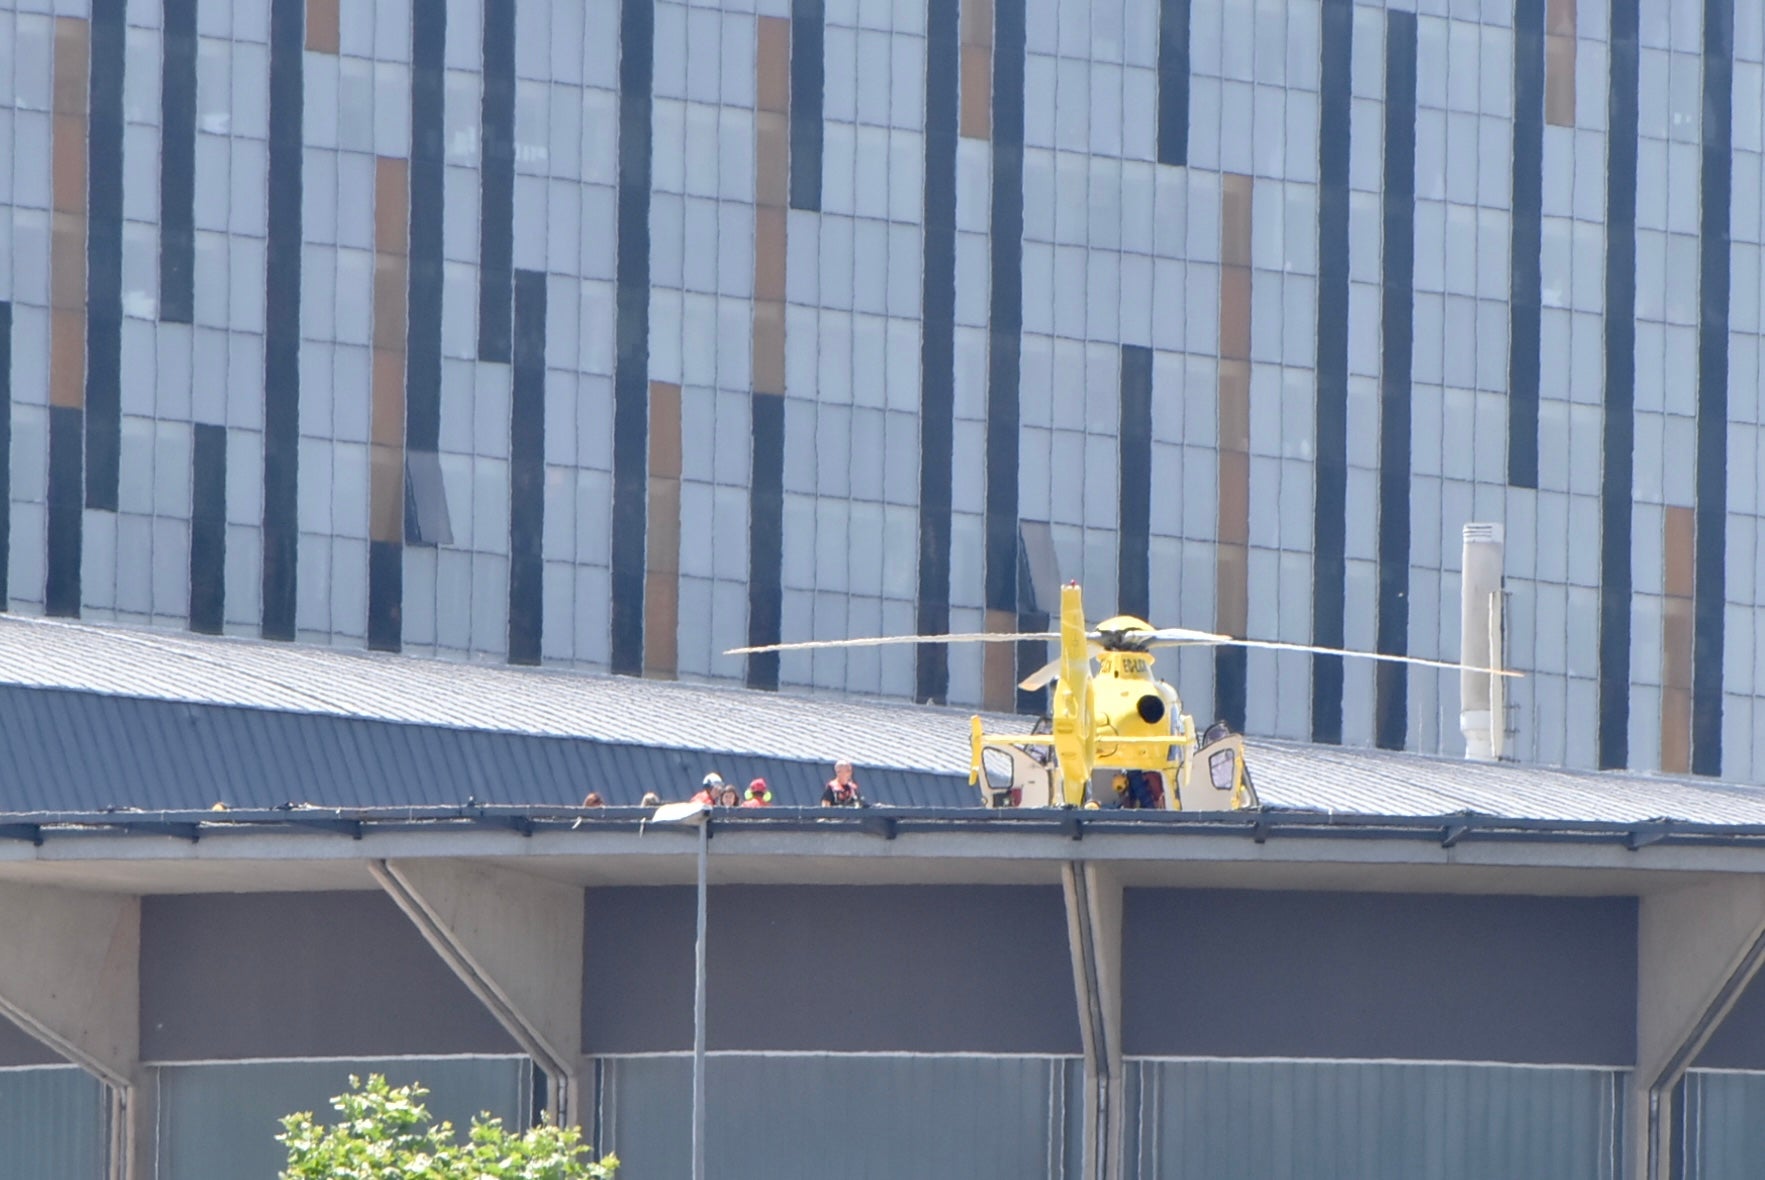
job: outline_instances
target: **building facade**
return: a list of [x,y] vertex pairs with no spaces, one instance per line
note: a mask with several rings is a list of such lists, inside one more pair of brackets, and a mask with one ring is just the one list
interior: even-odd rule
[[[1758,0],[1394,0],[745,0],[687,5],[664,0],[4,0],[0,36],[6,443],[5,601],[12,610],[428,654],[1030,708],[1012,684],[1041,652],[926,647],[736,659],[719,653],[746,641],[1040,628],[1061,580],[1082,580],[1091,609],[1268,638],[1457,658],[1460,526],[1499,521],[1506,535],[1512,752],[1532,761],[1754,777],[1765,769],[1758,466],[1763,15]],[[1286,655],[1199,652],[1173,660],[1191,711],[1272,736],[1458,751],[1456,676]]]

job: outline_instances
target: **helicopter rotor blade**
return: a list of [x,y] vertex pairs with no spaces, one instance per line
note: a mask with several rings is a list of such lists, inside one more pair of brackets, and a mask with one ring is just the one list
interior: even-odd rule
[[1059,640],[1058,632],[984,632],[980,633],[955,633],[951,634],[867,637],[833,640],[804,641],[740,647],[726,650],[724,655],[739,655],[789,651],[929,644],[946,644],[976,642],[1013,642],[1035,640]]
[[1222,636],[1206,639],[1185,639],[1156,642],[1151,646],[1185,646],[1189,645],[1222,646],[1339,656],[1493,675],[1511,678],[1524,678],[1524,673],[1509,669],[1484,667],[1464,664],[1459,662],[1403,655],[1336,648],[1287,642],[1240,639]]

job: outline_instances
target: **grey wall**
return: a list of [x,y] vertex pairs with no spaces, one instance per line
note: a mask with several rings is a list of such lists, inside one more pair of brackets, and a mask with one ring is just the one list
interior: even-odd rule
[[[728,887],[712,889],[708,912],[708,1041],[711,1049],[962,1052],[1077,1054],[1080,1046],[1061,892],[1052,887]],[[584,1052],[606,1054],[685,1050],[692,1045],[694,890],[684,887],[590,889],[585,920]]]
[[59,1056],[4,1017],[0,1017],[0,1067],[28,1065],[57,1065],[65,1063]]
[[355,1057],[427,1053],[511,1053],[515,1045],[388,899],[375,891],[330,893],[152,896],[142,899],[141,1030],[143,1060],[163,1062],[264,1057],[328,1056]]
[[1715,1032],[1695,1063],[1697,1067],[1708,1069],[1765,1069],[1765,972],[1756,977]]
[[106,1161],[108,1104],[103,1086],[95,1078],[74,1067],[0,1070],[0,1174],[8,1180],[103,1180],[107,1172]]
[[1129,889],[1124,900],[1124,1051],[1132,1055],[1386,1058],[1598,1065],[1632,1065],[1635,1051],[1636,906],[1633,899]]

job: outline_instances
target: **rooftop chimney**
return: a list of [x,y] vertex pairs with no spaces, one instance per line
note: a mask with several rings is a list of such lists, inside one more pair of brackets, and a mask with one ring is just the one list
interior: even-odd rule
[[1461,625],[1461,663],[1468,666],[1461,673],[1461,705],[1460,726],[1466,742],[1466,759],[1495,760],[1501,756],[1506,724],[1500,677],[1469,668],[1498,668],[1502,665],[1501,598],[1505,530],[1500,523],[1468,523],[1463,530]]

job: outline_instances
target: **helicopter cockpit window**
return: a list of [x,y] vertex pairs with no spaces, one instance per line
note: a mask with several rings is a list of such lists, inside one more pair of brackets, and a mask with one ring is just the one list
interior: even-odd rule
[[1013,785],[1014,779],[1013,763],[1010,755],[1003,750],[995,748],[987,748],[982,751],[982,769],[989,787],[994,790],[1007,790]]
[[1209,759],[1209,772],[1212,783],[1216,789],[1224,791],[1232,790],[1235,785],[1235,770],[1236,752],[1229,748],[1213,753]]

